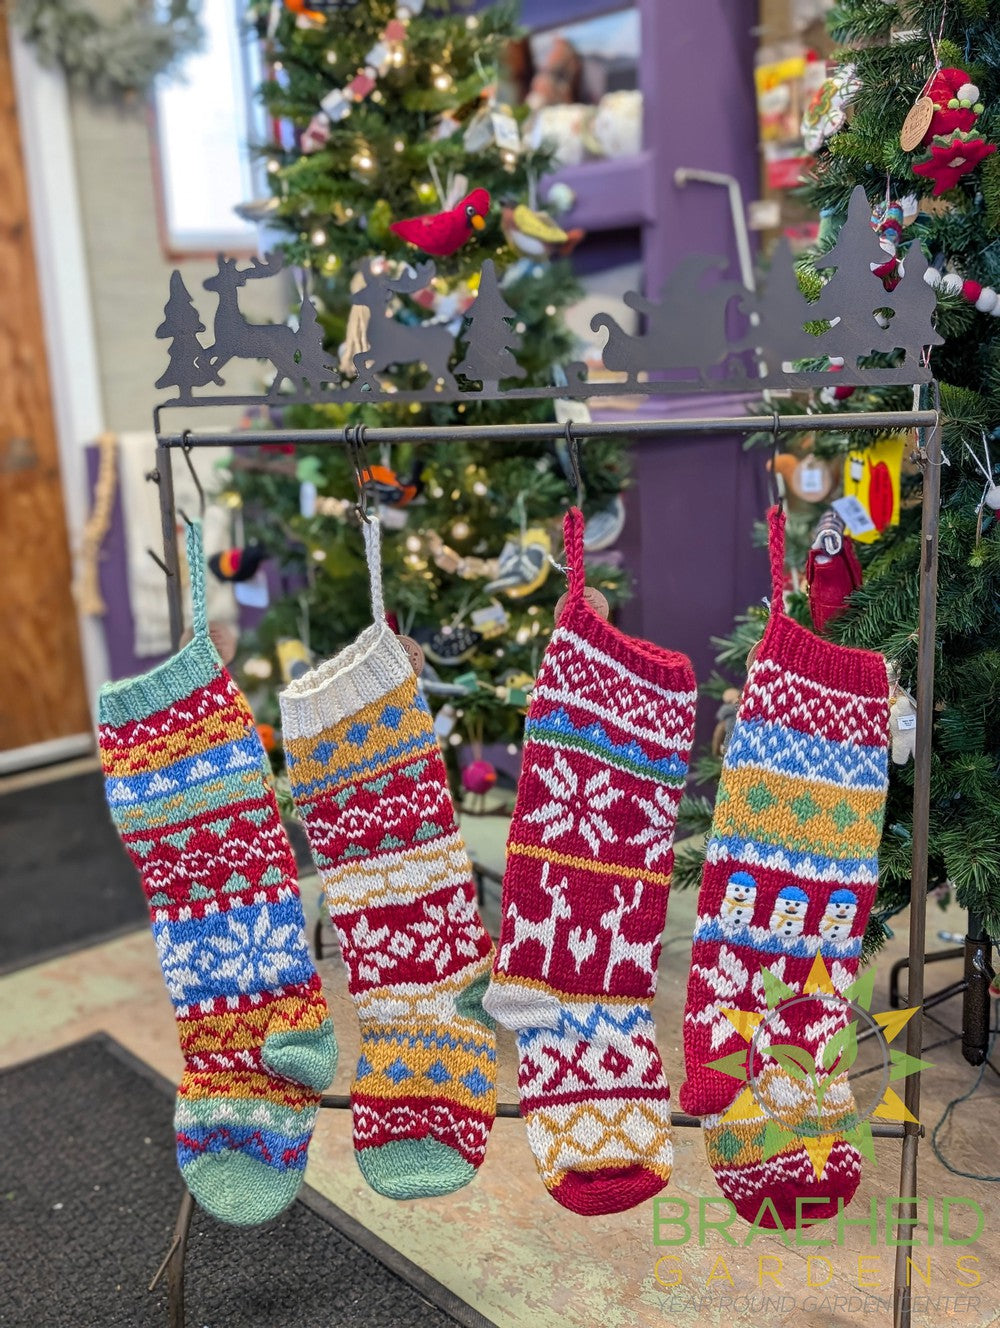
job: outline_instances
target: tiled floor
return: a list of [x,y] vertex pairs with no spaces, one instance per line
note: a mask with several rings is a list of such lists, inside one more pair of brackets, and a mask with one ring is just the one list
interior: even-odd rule
[[[582,1219],[550,1201],[538,1179],[520,1121],[500,1119],[495,1126],[486,1162],[474,1184],[449,1198],[401,1203],[384,1200],[367,1189],[353,1160],[348,1112],[321,1112],[306,1178],[311,1184],[504,1328],[625,1328],[633,1325],[834,1328],[861,1323],[889,1328],[893,1254],[885,1245],[883,1217],[874,1246],[866,1229],[851,1228],[840,1246],[786,1248],[776,1234],[759,1235],[745,1248],[728,1248],[717,1233],[672,1250],[654,1243],[652,1203],[613,1217]],[[171,1013],[150,935],[144,931],[0,979],[0,1065],[26,1059],[103,1029],[167,1076],[177,1077],[181,1066]],[[1000,1324],[1000,1187],[950,1175],[923,1141],[920,1163],[920,1194],[977,1200],[985,1214],[985,1230],[970,1248],[941,1246],[917,1248],[914,1261],[931,1286],[915,1276],[915,1326]],[[695,896],[675,891],[664,949],[656,1010],[661,1050],[675,1083],[682,1073],[680,1023]],[[958,1167],[1000,1174],[1000,1078],[989,1071],[975,1098],[962,1106],[943,1144]],[[947,1101],[971,1087],[975,1074],[951,1043],[928,1053],[935,1066],[924,1075],[923,1121],[933,1127]],[[717,1195],[697,1130],[678,1130],[673,1184],[665,1194],[692,1204]],[[342,1051],[335,1092],[348,1092],[358,1038],[341,965],[338,957],[320,963]],[[876,1141],[877,1162],[869,1165],[849,1217],[898,1193],[899,1145],[892,1141]],[[504,827],[494,820],[472,820],[466,830],[483,861],[497,865]],[[898,921],[897,937],[879,960],[875,1009],[884,1009],[889,963],[905,951],[905,917]],[[500,1097],[515,1101],[516,1058],[511,1038],[501,1042]],[[932,946],[939,929],[959,929],[961,914],[933,911],[928,924]],[[938,987],[960,976],[957,960],[931,969],[930,986]],[[316,882],[303,882],[303,897],[312,918],[318,909]],[[959,1011],[953,1002],[934,1013],[953,1027]],[[931,1023],[926,1042],[937,1042],[943,1030]],[[664,1288],[681,1275],[681,1287]]]

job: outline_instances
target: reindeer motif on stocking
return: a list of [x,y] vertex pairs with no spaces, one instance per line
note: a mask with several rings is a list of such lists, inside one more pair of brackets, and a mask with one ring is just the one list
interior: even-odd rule
[[508,911],[508,919],[513,922],[514,930],[513,938],[502,945],[500,950],[499,965],[502,969],[508,969],[513,952],[525,942],[532,941],[541,945],[544,955],[544,960],[540,972],[543,977],[547,977],[552,958],[558,921],[571,918],[571,909],[565,894],[567,880],[565,875],[557,885],[549,886],[550,863],[546,861],[543,866],[539,884],[541,890],[552,899],[551,911],[542,920],[535,921],[520,914],[512,902]]
[[602,928],[610,933],[610,946],[604,977],[604,989],[609,992],[611,979],[615,969],[624,964],[632,963],[646,978],[656,970],[654,953],[659,942],[659,935],[648,941],[640,942],[625,941],[622,931],[622,922],[626,914],[633,914],[639,909],[644,888],[641,879],[634,882],[632,901],[627,902],[621,886],[616,884],[614,890],[617,906],[601,915],[600,923]]

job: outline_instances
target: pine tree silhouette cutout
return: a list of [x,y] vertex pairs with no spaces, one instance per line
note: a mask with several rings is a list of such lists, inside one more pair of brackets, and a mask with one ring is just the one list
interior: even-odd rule
[[323,345],[323,330],[318,320],[315,306],[309,296],[304,295],[301,303],[296,340],[295,360],[298,366],[298,385],[310,392],[318,392],[324,383],[339,383],[340,375],[330,362],[330,356]]
[[511,352],[521,347],[522,339],[511,325],[518,315],[506,302],[501,294],[493,261],[489,259],[483,263],[477,297],[467,316],[466,357],[453,371],[471,382],[481,381],[483,394],[496,394],[501,379],[522,379],[527,373],[518,363]]
[[175,269],[171,274],[168,300],[164,308],[164,319],[154,334],[159,339],[172,338],[168,353],[169,359],[167,368],[155,384],[155,388],[179,387],[179,400],[190,400],[192,389],[212,382],[221,385],[223,381],[212,366],[204,362],[205,351],[196,334],[206,330],[179,271]]
[[894,289],[879,301],[881,307],[890,308],[893,312],[884,333],[885,342],[880,349],[904,351],[903,364],[912,364],[914,360],[925,368],[925,352],[930,346],[943,344],[943,338],[933,325],[933,317],[936,307],[936,293],[923,279],[928,263],[918,240],[913,240],[906,254],[903,266],[904,276]]
[[873,274],[873,267],[885,262],[886,256],[871,225],[871,209],[863,188],[858,185],[851,195],[847,218],[830,250],[816,259],[817,269],[836,269],[810,309],[812,319],[832,321],[833,326],[815,339],[815,354],[843,357],[846,372],[856,370],[859,360],[886,346],[885,330],[881,328],[875,314],[876,309],[894,308],[892,293],[886,292],[880,279]]

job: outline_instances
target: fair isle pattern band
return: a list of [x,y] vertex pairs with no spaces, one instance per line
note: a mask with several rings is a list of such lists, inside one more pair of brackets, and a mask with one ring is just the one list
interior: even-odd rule
[[266,759],[247,703],[215,654],[204,622],[199,531],[192,526],[188,547],[195,621],[195,638],[174,657],[145,676],[104,687],[99,699],[99,739],[109,807],[123,843],[138,868],[150,908],[157,953],[174,1007],[185,1065],[175,1112],[178,1160],[186,1183],[200,1204],[219,1219],[244,1225],[267,1220],[290,1204],[300,1185],[320,1093],[334,1077],[336,1048],[324,998],[306,946],[294,860],[266,774]]
[[500,941],[486,1006],[499,1021],[518,1033],[520,1104],[540,1175],[555,1199],[575,1211],[590,1214],[625,1210],[662,1189],[670,1175],[669,1093],[650,1013],[673,861],[673,827],[687,771],[694,722],[695,684],[686,658],[625,635],[600,618],[583,599],[582,516],[574,510],[566,519],[566,547],[570,573],[569,599],[543,657],[528,714],[521,774],[508,843]]
[[492,945],[476,910],[471,867],[455,821],[445,770],[431,720],[405,652],[382,618],[377,530],[364,531],[372,578],[374,622],[349,649],[292,684],[280,697],[290,787],[303,820],[347,970],[349,987],[361,1021],[361,1050],[352,1090],[355,1155],[369,1185],[388,1197],[407,1198],[449,1193],[470,1181],[482,1161],[495,1113],[495,1031],[480,1002],[492,961]]

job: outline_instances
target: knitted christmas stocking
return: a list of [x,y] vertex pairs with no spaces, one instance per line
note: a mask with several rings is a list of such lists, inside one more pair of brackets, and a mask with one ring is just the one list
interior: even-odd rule
[[568,601],[546,650],[528,711],[521,777],[508,843],[499,951],[485,1005],[502,1024],[518,1032],[521,1111],[542,1180],[557,1202],[583,1215],[624,1211],[664,1188],[672,1166],[669,1089],[658,1050],[651,1010],[673,858],[673,831],[694,732],[695,680],[686,657],[623,634],[598,615],[584,599],[583,518],[574,508],[564,522],[569,582]]
[[[742,1215],[754,1221],[766,1199],[773,1204],[760,1223],[794,1225],[796,1196],[809,1200],[803,1220],[817,1221],[851,1198],[860,1178],[860,1153],[838,1134],[856,1124],[854,1101],[844,1075],[822,1085],[795,1078],[771,1056],[751,1054],[752,1088],[708,1064],[724,1057],[746,1058],[749,1037],[764,1019],[761,1045],[785,1044],[806,1050],[822,1070],[824,1048],[852,1016],[838,997],[857,976],[862,937],[878,883],[877,858],[887,787],[888,680],[882,655],[825,642],[786,616],[782,605],[784,517],[776,507],[769,512],[772,599],[769,623],[748,677],[723,769],[699,899],[684,1026],[686,1080],[679,1093],[684,1111],[703,1116],[709,1158],[721,1188]],[[835,992],[815,964],[820,955]]]
[[361,1023],[361,1053],[352,1090],[355,1154],[368,1184],[390,1198],[449,1194],[471,1180],[482,1161],[495,1112],[495,1027],[480,1005],[492,958],[492,944],[477,914],[470,864],[455,820],[443,763],[429,713],[406,654],[386,622],[382,603],[378,522],[373,520],[364,529],[372,586],[373,625],[340,654],[291,684],[280,698],[289,779],[323,883]]
[[248,704],[221,663],[208,634],[204,596],[204,565],[198,525],[187,532],[195,636],[178,654],[143,676],[103,687],[99,699],[99,739],[109,807],[124,844],[140,872],[152,914],[153,932],[166,983],[174,1005],[185,1065],[176,1101],[177,1153],[183,1178],[197,1202],[220,1220],[245,1225],[266,1221],[284,1209],[299,1191],[320,1093],[333,1080],[337,1051],[325,1001],[306,946],[295,864],[268,779],[269,768]]

